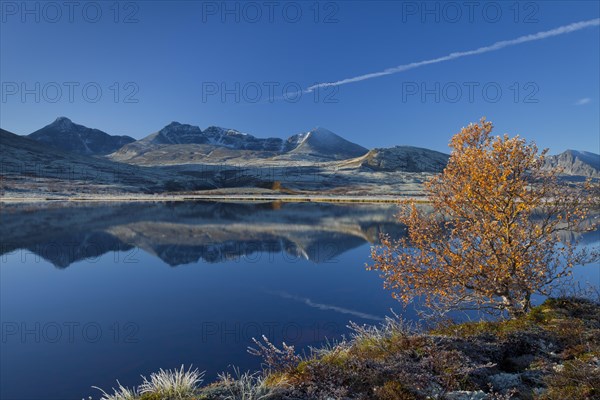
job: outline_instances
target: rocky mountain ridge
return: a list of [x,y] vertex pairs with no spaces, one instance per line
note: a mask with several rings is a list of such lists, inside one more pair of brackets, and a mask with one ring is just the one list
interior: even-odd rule
[[107,155],[117,150],[127,144],[135,141],[134,138],[127,136],[114,136],[100,130],[73,123],[71,120],[65,117],[58,117],[54,122],[28,135],[27,137],[34,140],[56,148],[74,153],[86,155]]
[[[202,130],[195,126],[172,122],[162,129],[142,139],[128,143],[109,155],[80,153],[81,148],[73,149],[69,141],[75,134],[80,144],[79,131],[96,131],[76,124],[65,118],[60,118],[49,125],[60,138],[52,147],[48,145],[49,135],[19,136],[3,130],[0,134],[1,163],[2,167],[0,190],[4,198],[68,198],[75,195],[96,196],[116,196],[132,194],[158,195],[163,194],[193,195],[194,193],[237,194],[257,196],[269,194],[347,196],[423,196],[424,183],[445,168],[449,155],[424,148],[405,146],[367,150],[324,128],[318,128],[283,139],[273,138],[262,139],[231,129],[212,127]],[[577,182],[587,178],[600,179],[600,156],[594,153],[569,150],[561,154],[545,158],[547,167],[561,167],[566,179]],[[95,152],[103,146],[94,146]]]
[[[232,129],[211,126],[202,131],[199,127],[176,122],[172,122],[160,130],[142,139],[124,146],[109,157],[117,161],[145,164],[158,164],[162,162],[180,159],[184,163],[189,163],[190,155],[202,154],[205,161],[220,162],[224,160],[218,156],[225,154],[229,158],[273,158],[278,161],[297,160],[310,160],[320,162],[346,159],[356,157],[367,153],[368,149],[348,141],[330,131],[323,128],[316,128],[310,131],[294,135],[285,140],[278,138],[260,138]],[[186,149],[190,150],[186,156],[182,157],[173,153]],[[184,147],[172,147],[177,145],[187,145]],[[190,159],[196,160],[195,156]]]
[[546,168],[551,168],[558,167],[562,169],[562,173],[566,175],[577,176],[581,176],[589,178],[600,178],[600,155],[591,152],[571,150],[567,150],[562,153],[555,155],[547,156],[545,162]]
[[[359,168],[363,171],[385,172],[438,173],[443,170],[449,158],[447,154],[424,148],[408,146],[368,149],[349,141],[325,128],[319,127],[283,139],[273,137],[261,138],[233,129],[211,126],[203,130],[193,125],[172,122],[161,129],[139,140],[126,136],[112,136],[104,132],[77,124],[65,117],[59,117],[52,123],[30,134],[29,138],[68,152],[86,155],[104,156],[117,162],[147,166],[166,166],[198,164],[242,165],[251,166],[275,165],[290,166],[322,164],[337,168]],[[600,178],[600,155],[585,151],[568,150],[557,155],[546,156],[545,164],[547,168],[560,167],[565,175],[596,178]]]

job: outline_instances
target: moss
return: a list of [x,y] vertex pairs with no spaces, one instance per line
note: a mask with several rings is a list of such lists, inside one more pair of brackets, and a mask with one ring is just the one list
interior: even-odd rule
[[304,373],[306,370],[309,364],[309,361],[302,361],[298,363],[294,372],[300,373]]
[[384,360],[401,351],[410,351],[414,353],[417,358],[425,354],[424,348],[427,343],[427,339],[421,336],[413,336],[402,333],[394,333],[387,337],[378,338],[373,337],[363,338],[354,343],[350,350],[350,355],[364,359],[369,359]]
[[273,387],[281,385],[282,383],[287,382],[288,378],[288,374],[285,372],[272,372],[267,375],[264,382],[265,386],[269,387]]
[[162,396],[161,398],[161,395],[157,393],[143,393],[139,398],[139,400],[164,400]]
[[459,324],[453,324],[433,330],[432,334],[461,337],[465,338],[487,334],[491,334],[504,338],[508,335],[518,332],[533,330],[540,328],[555,334],[561,338],[567,339],[573,336],[574,331],[578,332],[585,328],[578,317],[590,318],[588,314],[582,316],[581,309],[586,307],[589,302],[560,299],[548,299],[541,305],[533,308],[529,313],[509,320],[472,322]]
[[388,381],[382,386],[375,388],[374,392],[376,400],[417,400],[420,398],[414,393],[397,381]]
[[289,384],[302,384],[309,381],[314,378],[316,371],[326,370],[332,373],[343,375],[350,366],[349,361],[351,357],[346,349],[335,348],[318,357],[315,357],[301,361],[291,371],[283,372],[278,376],[274,375],[273,379],[277,378],[284,381]]
[[363,338],[359,340],[352,345],[351,351],[352,355],[364,359],[370,358],[375,359],[384,358],[386,355],[385,349],[387,346],[383,339],[379,340],[370,337],[368,338]]
[[347,363],[349,358],[349,352],[345,350],[333,350],[322,356],[320,360],[322,363],[334,366],[343,369]]
[[313,358],[301,361],[297,364],[295,368],[290,371],[285,372],[281,372],[278,377],[278,372],[271,373],[267,379],[271,382],[278,378],[282,379],[286,382],[293,385],[301,384],[310,379],[312,374],[311,369],[317,367],[321,361],[316,358]]

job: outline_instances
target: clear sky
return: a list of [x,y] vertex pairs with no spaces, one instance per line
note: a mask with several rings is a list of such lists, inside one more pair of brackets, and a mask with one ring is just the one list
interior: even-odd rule
[[447,151],[447,142],[462,127],[485,116],[496,124],[496,133],[519,134],[556,153],[570,148],[600,153],[600,30],[598,24],[471,54],[450,58],[351,83],[306,91],[312,85],[364,76],[401,65],[436,59],[457,52],[464,52],[529,35],[600,18],[600,1],[451,2],[391,1],[295,1],[223,2],[219,1],[41,2],[2,1],[0,44],[1,104],[0,127],[21,134],[28,134],[61,116],[110,133],[142,138],[174,120],[206,128],[211,125],[233,128],[261,137],[285,137],[320,125],[368,148],[406,144]]

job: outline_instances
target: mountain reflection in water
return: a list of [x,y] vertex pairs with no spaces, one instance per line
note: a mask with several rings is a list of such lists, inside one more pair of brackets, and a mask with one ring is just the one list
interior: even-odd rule
[[390,204],[261,203],[173,202],[169,203],[86,204],[68,205],[57,203],[41,207],[28,205],[12,206],[3,209],[0,236],[2,240],[1,255],[24,249],[60,268],[65,268],[78,261],[95,259],[108,252],[119,251],[131,254],[140,249],[159,258],[172,267],[201,261],[217,263],[241,257],[249,257],[261,253],[283,253],[291,259],[302,258],[318,263],[325,263],[345,252],[366,243],[376,243],[382,232],[398,238],[405,229],[393,219],[398,206]]

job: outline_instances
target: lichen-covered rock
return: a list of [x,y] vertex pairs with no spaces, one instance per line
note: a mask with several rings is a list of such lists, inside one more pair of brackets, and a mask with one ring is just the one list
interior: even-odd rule
[[447,393],[445,397],[448,400],[484,400],[487,396],[485,392],[480,390],[476,391],[455,391]]
[[519,374],[503,373],[493,375],[489,376],[489,380],[493,387],[497,391],[504,392],[510,389],[518,387],[521,383],[521,378]]

